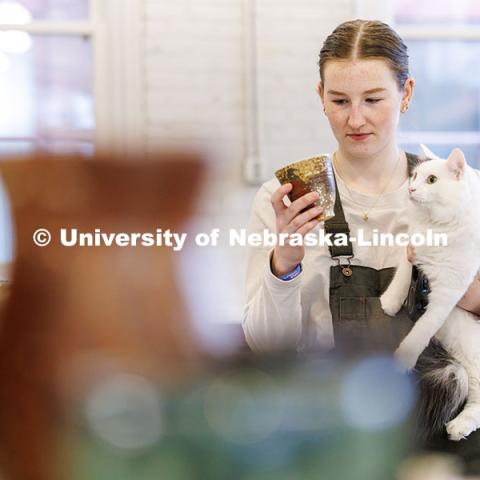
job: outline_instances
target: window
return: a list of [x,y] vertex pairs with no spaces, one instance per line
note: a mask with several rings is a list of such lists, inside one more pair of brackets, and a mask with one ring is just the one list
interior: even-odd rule
[[[143,0],[0,0],[0,156],[41,149],[59,152],[77,152],[89,155],[99,146],[115,152],[138,148],[142,143],[144,110],[143,105],[142,58]],[[0,178],[0,265],[13,259],[11,224],[7,199]]]
[[98,146],[124,151],[142,144],[143,125],[142,78],[142,0],[0,0],[0,117],[0,154],[30,150],[39,148],[57,151],[71,151],[89,154]]
[[477,1],[427,0],[420,2],[409,0],[394,0],[393,5],[393,24],[409,47],[411,72],[416,81],[414,100],[407,114],[402,117],[399,138],[403,147],[413,152],[417,151],[419,143],[423,143],[440,156],[445,156],[455,147],[460,147],[464,152],[470,165],[480,169],[480,66],[478,62],[480,55],[480,5]]
[[93,152],[95,124],[93,85],[92,23],[89,0],[68,1],[62,0],[17,0],[13,1],[0,1],[0,105],[0,153],[27,151],[37,148],[52,150],[64,150],[88,153]]

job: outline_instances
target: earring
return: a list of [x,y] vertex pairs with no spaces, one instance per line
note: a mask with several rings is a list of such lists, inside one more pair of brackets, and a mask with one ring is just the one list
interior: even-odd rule
[[325,107],[323,107],[323,111],[326,116],[326,111]]
[[405,104],[402,106],[400,111],[402,112],[400,113],[404,113],[408,110],[409,106],[408,103],[406,104]]

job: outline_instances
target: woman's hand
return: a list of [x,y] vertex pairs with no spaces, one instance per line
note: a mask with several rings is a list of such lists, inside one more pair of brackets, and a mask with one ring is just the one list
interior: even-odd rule
[[[468,311],[477,315],[480,315],[480,273],[478,273],[472,283],[469,287],[464,295],[457,304],[458,307]],[[407,250],[407,257],[410,262],[414,263],[415,259],[415,255],[413,247],[408,243]]]
[[476,275],[474,280],[467,290],[465,294],[457,304],[457,306],[475,314],[480,316],[480,273]]
[[413,247],[410,243],[407,246],[407,258],[409,262],[413,264],[415,261],[415,255]]
[[[293,202],[288,207],[284,204],[283,199],[292,189],[292,184],[288,183],[280,187],[272,194],[271,201],[276,217],[276,222],[277,234],[284,233],[292,234],[297,233],[303,236],[308,233],[320,223],[316,218],[323,212],[323,208],[315,206],[301,213],[299,213],[320,198],[317,192],[313,192],[306,194]],[[299,245],[291,246],[288,241],[283,245],[277,245],[274,249],[272,259],[272,271],[274,275],[278,277],[286,274],[290,272],[303,260],[305,252],[304,247]]]

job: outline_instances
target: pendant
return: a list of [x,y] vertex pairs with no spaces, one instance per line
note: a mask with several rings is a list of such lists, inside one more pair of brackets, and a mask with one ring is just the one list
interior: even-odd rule
[[351,268],[347,266],[343,267],[342,268],[342,274],[347,277],[351,277],[353,272]]
[[368,212],[365,212],[363,216],[363,219],[365,222],[368,221]]

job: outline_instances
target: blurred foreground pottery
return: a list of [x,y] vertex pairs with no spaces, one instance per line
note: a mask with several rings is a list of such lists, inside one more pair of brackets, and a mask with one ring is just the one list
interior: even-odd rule
[[[217,480],[291,480],[383,480],[393,478],[396,466],[409,450],[409,414],[414,396],[408,378],[396,372],[394,363],[382,357],[351,364],[316,357],[300,359],[291,353],[261,359],[251,355],[221,362],[206,355],[200,347],[184,307],[181,285],[176,285],[176,261],[182,253],[167,247],[67,247],[59,244],[59,228],[77,228],[79,232],[131,233],[154,232],[158,229],[181,232],[191,212],[204,169],[196,156],[165,154],[147,162],[141,158],[128,158],[123,164],[102,156],[93,159],[36,157],[0,165],[11,198],[16,232],[16,261],[0,331],[0,466],[2,478],[17,480]],[[32,235],[39,227],[51,231],[53,241],[45,247],[35,246]]]
[[[142,157],[121,159],[98,156],[93,158],[33,156],[0,163],[0,169],[11,200],[16,238],[16,254],[11,289],[3,314],[0,342],[0,422],[2,426],[0,457],[2,472],[9,479],[45,479],[65,478],[60,454],[61,423],[66,411],[97,381],[117,371],[133,372],[166,384],[179,382],[202,364],[203,355],[195,342],[175,280],[174,252],[168,247],[119,246],[67,247],[59,243],[60,228],[76,228],[80,232],[94,232],[96,228],[108,233],[154,232],[158,229],[179,231],[190,214],[202,177],[202,162],[196,155],[167,152],[146,159]],[[52,233],[52,243],[43,247],[36,246],[31,236],[40,227]]]

